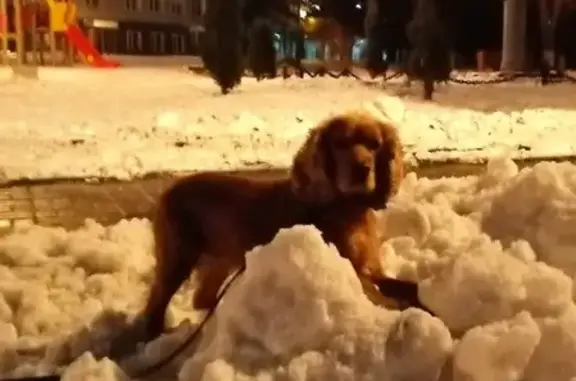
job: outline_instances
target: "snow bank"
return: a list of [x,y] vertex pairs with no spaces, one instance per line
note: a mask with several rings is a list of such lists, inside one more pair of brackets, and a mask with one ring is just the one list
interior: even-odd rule
[[106,57],[122,63],[122,67],[128,66],[133,67],[151,67],[180,68],[187,67],[191,65],[198,66],[202,66],[202,59],[198,56],[188,55],[156,56],[128,55],[121,55],[107,54]]
[[[197,356],[185,364],[180,374],[180,380],[202,379],[207,380],[266,378],[271,379],[350,379],[408,379],[435,380],[440,371],[452,346],[450,334],[441,321],[420,310],[411,309],[401,313],[374,306],[363,294],[361,285],[349,261],[340,258],[334,247],[328,247],[323,241],[318,231],[310,227],[296,227],[288,231],[282,231],[271,244],[248,254],[246,274],[230,292],[217,317],[217,328],[209,346]],[[407,360],[416,358],[423,359],[407,368]]]
[[[421,299],[438,317],[413,308],[399,313],[371,304],[365,296],[349,262],[339,257],[333,247],[324,243],[315,229],[304,225],[281,231],[272,242],[247,253],[247,272],[234,283],[198,342],[168,367],[148,379],[211,380],[420,380],[571,381],[576,377],[576,309],[573,299],[574,277],[572,255],[576,248],[568,233],[576,180],[576,165],[544,163],[521,171],[509,160],[493,160],[480,177],[431,180],[408,174],[398,195],[379,218],[385,239],[380,250],[389,275],[419,281]],[[106,357],[133,327],[133,315],[139,310],[150,280],[151,261],[149,221],[131,220],[106,228],[88,221],[85,227],[73,232],[29,226],[0,240],[0,375],[11,376],[63,371],[65,379],[122,380],[165,357],[195,329],[199,317],[190,307],[191,282],[176,297],[168,313],[173,324],[182,322],[174,331],[139,349],[137,354],[116,364]]]
[[[576,111],[545,109],[490,113],[421,104],[386,95],[380,86],[368,86],[354,79],[335,80],[330,78],[275,80],[259,82],[246,78],[239,90],[225,97],[217,94],[217,88],[211,79],[172,69],[144,66],[101,71],[90,68],[41,68],[38,73],[40,81],[20,80],[2,84],[0,132],[0,181],[27,178],[76,177],[112,177],[127,179],[155,172],[280,167],[287,166],[309,129],[329,114],[364,105],[378,108],[400,124],[402,139],[409,155],[436,160],[459,158],[472,161],[505,153],[516,156],[566,155],[574,153]],[[475,89],[456,85],[441,89],[441,97],[466,97],[471,105],[483,104],[487,97],[474,94]],[[573,88],[560,85],[554,91],[571,93]],[[494,87],[494,92],[505,92],[506,87]],[[520,100],[510,99],[506,104],[515,104]]]

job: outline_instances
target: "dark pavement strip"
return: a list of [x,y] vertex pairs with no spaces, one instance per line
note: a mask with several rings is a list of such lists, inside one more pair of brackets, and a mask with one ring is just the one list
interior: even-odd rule
[[[156,199],[162,191],[178,177],[186,175],[186,173],[175,174],[157,174],[130,181],[108,180],[103,179],[97,182],[87,182],[80,179],[60,179],[17,181],[0,187],[0,233],[10,231],[14,225],[34,223],[45,226],[60,226],[71,230],[83,224],[86,218],[90,218],[103,224],[113,224],[124,218],[148,217]],[[419,163],[418,167],[410,168],[420,177],[437,178],[454,176],[461,177],[481,174],[485,169],[485,163],[468,163],[431,161]],[[278,178],[287,175],[286,169],[264,169],[262,170],[248,170],[232,172],[256,178]],[[540,161],[565,161],[576,163],[576,156],[568,157],[550,157],[534,159],[520,159],[515,161],[521,168],[531,166]]]

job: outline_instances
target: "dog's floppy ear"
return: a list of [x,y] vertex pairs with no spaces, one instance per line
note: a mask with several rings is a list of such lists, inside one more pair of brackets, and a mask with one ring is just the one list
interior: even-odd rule
[[382,143],[376,154],[376,188],[371,198],[371,207],[375,209],[380,209],[385,208],[389,198],[397,193],[404,175],[403,150],[402,145],[395,126],[391,122],[377,121],[378,127],[381,137]]
[[303,145],[294,157],[291,170],[291,178],[292,188],[297,197],[301,198],[305,202],[316,204],[324,204],[333,201],[335,196],[335,192],[332,175],[334,165],[332,156],[326,141],[328,130],[325,126],[320,126],[310,131],[308,136]]

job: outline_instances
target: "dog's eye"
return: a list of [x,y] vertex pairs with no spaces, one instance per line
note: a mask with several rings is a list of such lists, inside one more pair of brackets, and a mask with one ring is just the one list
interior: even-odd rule
[[370,150],[374,150],[372,151],[378,150],[380,146],[380,142],[378,140],[369,138],[363,138],[361,142],[362,146],[363,145]]
[[350,147],[352,145],[350,139],[344,138],[338,138],[340,139],[335,139],[333,143],[335,148],[340,149],[346,149]]
[[394,150],[390,150],[386,149],[387,150],[382,150],[381,154],[383,155],[382,158],[387,161],[393,162],[395,159],[396,154]]

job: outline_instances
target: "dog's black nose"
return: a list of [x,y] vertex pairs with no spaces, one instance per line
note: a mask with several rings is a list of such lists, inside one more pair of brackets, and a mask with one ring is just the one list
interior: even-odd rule
[[355,166],[353,173],[354,171],[354,178],[356,181],[363,182],[367,179],[369,175],[371,170],[370,166],[363,163],[360,163]]

